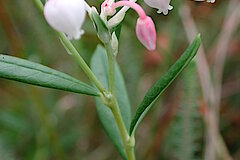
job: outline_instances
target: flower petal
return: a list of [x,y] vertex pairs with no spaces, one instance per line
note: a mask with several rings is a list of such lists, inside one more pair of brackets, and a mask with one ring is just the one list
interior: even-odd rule
[[48,0],[44,7],[44,15],[47,21],[51,27],[60,32],[62,32],[66,34],[69,38],[70,39],[74,38],[75,39],[79,39],[83,33],[81,29],[83,23],[85,19],[86,13],[84,2],[83,0],[70,0],[72,1],[66,0]]
[[146,19],[142,19],[140,18],[137,20],[136,33],[139,40],[148,50],[152,50],[151,51],[156,49],[156,31],[155,26],[151,18],[149,17],[144,18]]

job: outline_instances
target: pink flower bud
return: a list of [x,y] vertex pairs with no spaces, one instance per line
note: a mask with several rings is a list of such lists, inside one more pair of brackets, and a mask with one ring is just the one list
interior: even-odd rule
[[148,50],[152,51],[156,49],[156,31],[155,26],[151,18],[147,16],[143,20],[142,18],[138,18],[136,28],[136,32],[137,36],[140,41]]
[[85,19],[86,13],[85,7],[84,0],[48,0],[44,7],[44,15],[47,21],[51,27],[60,32],[61,32],[65,33],[68,37],[70,39],[74,38],[75,39],[79,39],[84,32],[81,28],[83,23]]
[[144,0],[145,3],[151,7],[154,8],[158,9],[157,13],[164,13],[162,14],[166,15],[168,14],[168,10],[172,10],[173,8],[170,4],[170,0]]

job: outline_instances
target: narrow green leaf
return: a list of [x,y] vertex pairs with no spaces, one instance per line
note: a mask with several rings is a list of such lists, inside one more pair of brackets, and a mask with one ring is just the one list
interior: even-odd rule
[[105,23],[99,15],[94,9],[92,9],[91,16],[93,22],[98,34],[99,39],[104,43],[108,43],[110,41],[111,37],[110,32],[108,28]]
[[36,85],[44,87],[57,89],[61,90],[90,95],[97,96],[99,95],[98,91],[94,88],[66,74],[52,69],[43,65],[32,62],[22,59],[10,56],[0,54],[0,78],[3,78],[17,81],[34,85]]
[[[98,116],[99,116],[100,120],[113,143],[124,159],[127,159],[123,145],[117,125],[115,121],[112,113],[110,109],[101,102],[100,98],[95,97],[95,99]],[[124,80],[117,64],[116,65],[115,75],[116,83],[116,95],[119,105],[120,109],[126,128],[130,128],[131,116],[131,109],[127,92],[125,86]],[[93,71],[97,77],[107,89],[109,88],[108,77],[108,67],[107,54],[105,50],[102,46],[99,45],[96,50],[93,56],[91,63],[91,67]]]
[[134,134],[136,129],[149,110],[150,110],[154,103],[166,89],[174,80],[192,60],[196,54],[200,45],[200,35],[198,35],[194,41],[188,48],[184,53],[173,66],[169,69],[167,73],[160,78],[161,79],[157,81],[153,87],[149,89],[142,101],[138,107],[130,126],[130,135]]

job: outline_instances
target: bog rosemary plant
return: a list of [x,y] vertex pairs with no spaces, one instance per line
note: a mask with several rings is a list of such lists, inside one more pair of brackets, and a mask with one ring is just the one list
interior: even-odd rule
[[[136,26],[136,34],[138,39],[147,50],[154,51],[156,48],[156,39],[157,35],[154,22],[151,17],[147,16],[141,6],[134,1],[122,1],[106,0],[102,3],[100,15],[94,6],[89,6],[85,0],[47,0],[44,4],[39,0],[34,0],[36,5],[43,14],[47,22],[55,31],[65,49],[79,65],[89,79],[92,85],[81,82],[81,81],[59,71],[54,70],[42,65],[18,58],[5,55],[0,55],[0,77],[25,83],[72,92],[94,96],[98,115],[110,138],[122,157],[127,160],[135,160],[135,134],[138,126],[156,101],[166,89],[192,60],[196,54],[200,45],[200,38],[199,34],[196,38],[179,59],[172,66],[149,90],[139,105],[133,118],[131,118],[131,109],[123,78],[116,60],[118,53],[118,40],[115,31],[116,26],[121,24],[128,8],[134,9],[139,16]],[[98,46],[93,56],[91,63],[91,67],[89,67],[77,50],[71,42],[72,39],[79,40],[84,33],[82,26],[88,14],[97,32],[98,37],[103,44]],[[174,8],[169,4],[170,0],[166,1],[144,0],[150,6],[158,9],[158,13],[164,13],[165,15]],[[118,7],[124,7],[117,12]]]

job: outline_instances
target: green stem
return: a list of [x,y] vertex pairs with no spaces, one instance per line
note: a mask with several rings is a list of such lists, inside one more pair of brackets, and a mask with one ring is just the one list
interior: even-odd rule
[[109,105],[108,105],[112,112],[117,125],[120,132],[120,135],[122,139],[126,153],[128,160],[135,160],[135,154],[134,149],[135,143],[134,138],[135,137],[131,138],[130,137],[125,126],[121,113],[119,107],[116,97],[115,92],[115,64],[116,58],[113,52],[112,46],[110,42],[108,43],[106,43],[105,46],[107,52],[108,58],[109,77],[110,91],[111,95],[111,99]]
[[112,108],[111,106],[111,108],[113,115],[118,127],[123,143],[126,153],[128,160],[135,160],[135,156],[134,147],[135,144],[132,144],[132,139],[130,139],[130,138],[127,131],[123,121],[122,117],[117,101],[115,97],[114,98],[113,97],[114,101]]
[[105,47],[107,52],[108,57],[108,61],[109,77],[110,93],[112,93],[113,96],[117,96],[115,94],[115,57],[113,53],[113,49],[112,48],[111,43],[107,43],[106,45],[105,43]]
[[96,86],[99,90],[100,91],[104,94],[107,93],[107,92],[103,85],[102,84],[96,77],[92,71],[81,56],[80,55],[73,45],[67,38],[63,33],[58,32],[59,37],[62,42],[66,48],[69,53],[70,51],[70,53],[78,63],[88,77]]
[[41,1],[42,0],[34,0],[34,2],[41,12],[43,12],[43,5]]
[[110,108],[112,112],[117,125],[120,132],[120,135],[122,139],[126,153],[128,160],[135,160],[135,153],[134,149],[135,143],[134,138],[130,138],[130,137],[127,131],[121,114],[117,101],[115,97],[113,97],[113,102],[112,106],[109,106],[112,108]]

